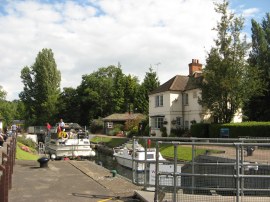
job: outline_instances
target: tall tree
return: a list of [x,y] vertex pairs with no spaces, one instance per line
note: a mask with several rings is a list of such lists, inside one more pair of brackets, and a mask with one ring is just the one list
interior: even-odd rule
[[221,3],[214,4],[216,5],[215,11],[220,14],[221,18],[214,30],[217,31],[217,38],[215,41],[215,46],[211,48],[211,49],[206,60],[206,65],[203,71],[204,81],[201,86],[202,92],[202,96],[199,102],[205,107],[209,109],[217,122],[224,123],[232,122],[231,121],[235,114],[252,95],[260,93],[260,81],[256,70],[248,65],[245,59],[248,50],[250,46],[246,41],[246,38],[241,39],[240,35],[243,27],[243,18],[239,17],[235,17],[233,13],[228,12],[229,3],[225,0]]
[[149,98],[148,96],[150,92],[157,88],[160,84],[159,80],[157,76],[157,73],[153,71],[153,70],[150,66],[149,71],[150,72],[146,72],[146,74],[142,83],[139,89],[139,91],[135,99],[135,104],[138,111],[139,112],[146,114],[148,114],[149,110]]
[[123,98],[124,94],[123,93],[123,74],[121,68],[113,66],[109,66],[105,68],[99,68],[98,71],[92,73],[88,75],[83,75],[81,84],[78,88],[78,94],[81,99],[81,118],[82,124],[87,125],[94,119],[100,117],[104,117],[111,114],[115,112],[120,112],[122,109],[124,99]]
[[139,111],[137,111],[137,107],[135,104],[135,99],[137,96],[139,92],[139,87],[140,87],[138,78],[130,75],[124,77],[124,112],[133,112],[135,113]]
[[26,120],[28,124],[44,125],[47,122],[52,120],[57,112],[56,104],[60,93],[60,85],[61,77],[60,72],[57,68],[53,53],[51,49],[42,49],[42,51],[38,53],[35,63],[30,67],[24,67],[21,72],[21,78],[24,85],[24,90],[20,93],[19,98],[23,101],[27,115]]
[[[81,123],[80,118],[80,97],[78,96],[78,92],[76,89],[69,87],[63,88],[63,91],[62,91],[58,100],[59,100],[57,107],[58,109],[58,117],[62,117],[65,118],[65,122],[72,122]],[[57,121],[59,120],[55,120],[55,122]]]
[[260,77],[264,82],[266,88],[261,96],[255,96],[249,101],[245,107],[245,114],[250,120],[259,121],[270,121],[270,15],[268,12],[263,20],[261,24],[257,23],[253,18],[252,21],[252,50],[249,56],[249,61],[248,59],[250,65],[256,68],[261,72]]

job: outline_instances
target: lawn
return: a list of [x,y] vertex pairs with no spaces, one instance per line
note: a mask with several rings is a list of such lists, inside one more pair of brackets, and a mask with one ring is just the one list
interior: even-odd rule
[[40,157],[39,156],[36,151],[35,149],[29,147],[30,152],[27,152],[21,149],[23,145],[24,146],[26,145],[21,144],[23,143],[17,142],[16,153],[16,159],[21,160],[36,160]]
[[[190,145],[190,147],[182,146],[178,146],[177,149],[177,159],[181,161],[191,161],[192,159],[192,149]],[[161,145],[160,150],[161,153],[164,158],[172,160],[174,159],[174,147],[173,145],[169,146],[168,145],[164,146]],[[195,149],[195,154],[194,158],[196,158],[198,156],[206,153],[206,149]],[[213,152],[215,151],[210,151]]]
[[[97,136],[93,138],[92,137],[91,142],[96,143],[101,143],[111,148],[120,146],[128,141],[128,138],[116,138],[105,136],[104,137],[100,136]],[[192,159],[192,148],[187,146],[178,146],[177,151],[177,156],[179,161],[191,161]],[[161,145],[160,148],[160,152],[164,158],[172,160],[174,159],[174,147],[175,146],[166,144],[167,145]],[[194,158],[198,157],[197,156],[205,154],[206,152],[207,151],[211,153],[218,153],[222,151],[217,150],[197,149],[195,149],[195,154]],[[151,147],[155,147],[155,143],[153,140],[151,143]],[[140,141],[139,143],[143,145],[144,145],[144,141]]]

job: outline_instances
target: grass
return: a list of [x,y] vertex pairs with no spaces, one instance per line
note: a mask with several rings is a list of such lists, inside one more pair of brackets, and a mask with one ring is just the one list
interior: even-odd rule
[[29,147],[30,151],[31,152],[27,152],[21,149],[22,146],[24,146],[22,143],[18,142],[17,141],[16,154],[16,159],[21,160],[37,160],[39,157],[39,155],[37,154],[35,149]]
[[[128,138],[115,138],[104,136],[106,137],[97,136],[93,138],[92,137],[91,142],[96,143],[101,143],[101,142],[105,145],[111,148],[120,146],[121,145],[127,142]],[[191,161],[192,159],[192,149],[191,147],[183,146],[178,146],[177,151],[177,152],[178,161]],[[160,152],[164,158],[172,160],[173,158],[174,160],[174,147],[175,146],[166,144],[167,145],[161,145],[160,148]],[[198,157],[197,156],[205,154],[206,152],[207,151],[211,153],[218,153],[223,152],[219,150],[199,149],[195,149],[195,154],[194,158]],[[155,143],[153,140],[151,143],[151,147],[155,147]],[[142,141],[138,142],[143,145],[144,145],[144,142]]]
[[[191,147],[179,146],[177,148],[177,159],[181,161],[191,161],[192,159],[192,149]],[[161,153],[164,158],[169,159],[174,159],[174,146],[167,146],[169,145],[163,146],[161,144],[160,151]],[[195,149],[195,154],[194,158],[196,158],[198,156],[206,153],[206,149]],[[213,152],[215,152],[211,150],[212,151],[208,150],[208,151]]]

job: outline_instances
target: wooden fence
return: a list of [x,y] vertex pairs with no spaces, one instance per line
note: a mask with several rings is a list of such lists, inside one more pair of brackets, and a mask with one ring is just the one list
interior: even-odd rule
[[6,144],[7,147],[3,149],[6,151],[0,151],[2,154],[2,164],[0,164],[0,201],[3,202],[8,202],[8,195],[9,191],[12,187],[12,180],[13,168],[15,163],[16,149],[16,135],[12,136],[14,137],[9,137],[9,138]]

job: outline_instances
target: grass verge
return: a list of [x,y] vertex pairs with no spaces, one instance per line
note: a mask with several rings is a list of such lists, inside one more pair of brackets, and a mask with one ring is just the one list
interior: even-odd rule
[[39,157],[39,155],[37,154],[35,149],[29,147],[30,152],[25,152],[27,151],[22,150],[22,147],[26,145],[21,144],[23,143],[17,142],[16,153],[16,159],[21,160],[37,160]]

